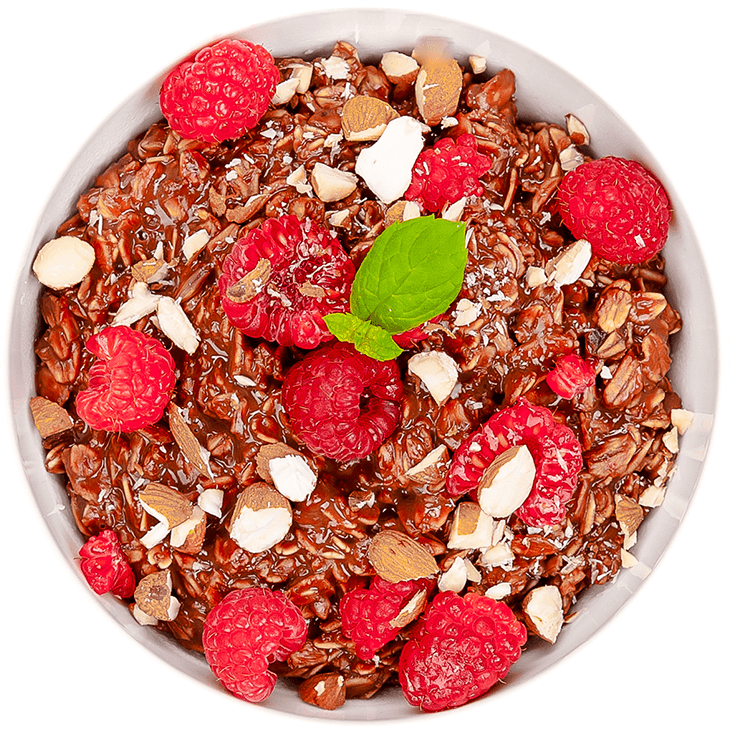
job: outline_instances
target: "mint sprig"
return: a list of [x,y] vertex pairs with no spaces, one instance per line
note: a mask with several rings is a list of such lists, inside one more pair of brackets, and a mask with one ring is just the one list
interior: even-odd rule
[[446,311],[461,290],[467,259],[465,239],[465,224],[427,216],[391,225],[377,238],[359,268],[353,282],[350,299],[350,313],[325,315],[324,320],[333,335],[339,340],[353,343],[357,350],[378,360],[388,360],[396,357],[403,351],[392,339],[392,335],[407,331]]

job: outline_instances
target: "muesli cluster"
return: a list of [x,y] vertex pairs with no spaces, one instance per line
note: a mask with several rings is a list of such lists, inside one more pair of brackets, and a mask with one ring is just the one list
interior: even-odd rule
[[518,120],[514,74],[474,55],[460,63],[435,39],[365,63],[351,44],[338,42],[328,57],[274,59],[260,45],[229,38],[205,48],[173,69],[160,88],[163,119],[135,139],[78,200],[77,211],[39,252],[33,268],[43,285],[35,396],[29,402],[53,473],[64,475],[72,514],[86,539],[79,566],[96,593],[112,592],[127,603],[138,622],[169,632],[183,647],[202,652],[226,689],[249,702],[265,701],[280,676],[296,679],[302,700],[330,710],[398,683],[407,701],[429,712],[456,707],[486,693],[533,642],[552,642],[580,611],[579,594],[636,563],[631,552],[644,517],[662,502],[681,435],[693,420],[668,382],[670,339],[682,322],[664,295],[663,247],[672,215],[662,184],[638,162],[611,157],[591,159],[589,131],[572,113],[561,123]]

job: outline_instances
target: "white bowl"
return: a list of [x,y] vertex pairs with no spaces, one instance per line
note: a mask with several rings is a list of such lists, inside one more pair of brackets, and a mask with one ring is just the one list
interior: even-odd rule
[[[708,279],[701,252],[683,209],[666,177],[643,143],[607,105],[565,71],[520,45],[480,28],[440,17],[392,10],[351,10],[312,14],[280,20],[247,29],[239,35],[266,46],[275,56],[329,54],[336,39],[353,42],[363,58],[375,58],[388,49],[410,51],[419,37],[436,35],[451,38],[454,55],[463,60],[471,53],[486,56],[490,73],[507,66],[516,73],[518,110],[522,119],[561,121],[567,112],[573,112],[586,123],[591,133],[591,151],[596,157],[611,154],[639,160],[662,178],[672,200],[674,218],[665,252],[670,283],[668,296],[684,317],[683,331],[673,339],[672,382],[687,408],[699,414],[694,426],[684,438],[665,503],[651,513],[642,525],[639,542],[633,552],[640,562],[634,569],[621,571],[615,582],[582,593],[578,618],[564,628],[556,644],[534,643],[510,672],[506,684],[494,688],[480,703],[489,703],[489,697],[531,681],[591,637],[628,601],[660,558],[679,525],[698,482],[710,435],[718,389],[718,347],[714,305],[707,287],[698,285]],[[37,247],[53,236],[58,225],[68,217],[78,197],[105,166],[125,151],[127,141],[161,116],[156,102],[161,74],[122,105],[96,133],[68,168],[40,218],[33,240],[28,246],[14,301],[10,339],[10,391],[20,453],[28,483],[60,551],[72,564],[83,541],[68,510],[57,511],[56,506],[68,504],[61,481],[44,470],[44,453],[26,403],[33,391],[34,356],[33,345],[40,324],[35,304],[40,288],[30,269]],[[300,702],[293,686],[281,681],[265,705],[277,711],[312,717],[362,720],[411,718],[417,711],[407,705],[397,689],[386,690],[369,701],[351,701],[333,714]],[[98,598],[111,615],[130,635],[165,661],[203,683],[222,691],[201,656],[183,650],[164,635],[136,624],[125,607],[109,595]],[[81,582],[68,590],[87,590]]]

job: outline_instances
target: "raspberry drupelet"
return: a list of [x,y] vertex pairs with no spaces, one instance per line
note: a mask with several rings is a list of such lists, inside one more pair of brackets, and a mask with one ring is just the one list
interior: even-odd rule
[[112,593],[120,598],[127,598],[133,595],[135,588],[135,578],[131,568],[122,550],[117,534],[112,530],[107,529],[89,538],[79,551],[80,561],[80,568],[88,584],[97,594]]

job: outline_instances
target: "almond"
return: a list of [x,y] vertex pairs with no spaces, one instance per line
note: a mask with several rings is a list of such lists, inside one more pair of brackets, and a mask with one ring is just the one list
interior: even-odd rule
[[95,251],[92,245],[85,241],[73,236],[62,236],[46,243],[37,254],[32,267],[35,274],[41,283],[55,290],[59,290],[79,284],[90,271],[95,261]]
[[547,585],[533,589],[525,598],[522,605],[523,611],[527,626],[541,638],[551,643],[555,642],[564,622],[562,603],[562,597],[557,586]]
[[174,488],[158,483],[149,483],[139,494],[139,500],[144,510],[166,524],[168,530],[174,528],[190,519],[194,515],[193,503]]
[[399,116],[397,112],[387,102],[375,97],[361,95],[350,98],[346,101],[342,109],[342,128],[346,141],[373,141],[378,139],[384,131],[388,123]]
[[570,113],[565,116],[567,131],[573,143],[579,146],[590,144],[590,136],[586,127],[580,119],[571,113]]
[[426,484],[434,484],[446,478],[448,470],[449,456],[448,450],[446,446],[442,444],[431,451],[420,461],[405,472],[405,476],[416,482]]
[[384,222],[386,227],[394,223],[402,222],[420,217],[421,213],[419,206],[415,201],[410,201],[400,200],[389,207],[385,214]]
[[279,492],[291,501],[304,501],[313,491],[317,482],[317,474],[308,461],[304,456],[284,443],[278,442],[261,446],[256,458],[257,472],[265,481],[274,485]]
[[477,496],[481,509],[488,515],[498,518],[507,517],[522,505],[531,492],[536,473],[535,463],[528,448],[523,445],[509,448],[494,459],[483,475],[477,488]]
[[691,411],[683,409],[672,409],[670,415],[672,425],[678,428],[678,435],[684,435],[693,423],[695,414]]
[[182,410],[176,404],[171,403],[168,410],[168,423],[173,437],[188,461],[200,474],[212,478],[209,466],[209,452],[203,448],[185,420]]
[[160,296],[152,293],[145,282],[136,281],[130,290],[130,294],[129,299],[120,306],[113,318],[112,325],[117,326],[123,325],[130,326],[135,322],[142,318],[156,312]]
[[194,354],[199,344],[199,337],[195,329],[178,301],[168,296],[163,296],[158,299],[156,309],[159,326],[161,330],[175,345],[184,350],[189,354]]
[[357,178],[355,174],[330,167],[318,161],[313,168],[310,177],[311,184],[317,197],[324,202],[336,202],[347,197],[357,189]]
[[418,109],[425,123],[430,126],[438,125],[446,117],[452,116],[457,109],[462,89],[462,73],[458,64],[453,58],[439,57],[429,57],[424,62],[418,74],[415,84],[415,96]]
[[389,622],[392,628],[403,628],[416,619],[428,604],[428,593],[426,589],[422,589],[416,593],[400,611],[397,616]]
[[494,522],[493,518],[485,513],[478,504],[471,502],[462,502],[457,507],[454,513],[447,548],[456,550],[479,548],[489,548],[493,544]]
[[223,489],[213,488],[209,488],[202,491],[198,498],[197,502],[201,509],[207,513],[219,518],[222,516],[222,509],[224,494]]
[[299,694],[303,701],[326,710],[333,710],[343,705],[346,699],[346,690],[344,676],[337,672],[317,674],[302,681],[299,687]]
[[632,499],[623,495],[616,495],[615,515],[622,532],[626,537],[634,534],[643,520],[644,516],[643,508],[639,503]]
[[458,593],[465,588],[467,580],[467,570],[465,562],[463,558],[457,556],[447,571],[442,574],[438,581],[438,587],[440,592],[451,591]]
[[148,616],[161,621],[171,621],[176,618],[180,607],[178,599],[172,595],[172,586],[171,575],[167,569],[150,574],[141,579],[135,590],[134,599],[139,610]]
[[438,405],[442,405],[449,397],[458,380],[458,367],[454,359],[442,351],[426,351],[412,356],[408,362],[408,370],[420,379]]
[[257,262],[255,267],[237,282],[228,287],[226,292],[226,296],[233,301],[239,303],[244,303],[250,301],[263,290],[271,277],[271,263],[267,258],[263,258]]
[[178,525],[171,530],[170,541],[171,546],[177,548],[180,552],[188,554],[197,554],[202,548],[204,542],[207,523],[207,518],[206,514],[200,506],[194,505],[191,517]]
[[592,252],[590,243],[581,238],[573,243],[553,259],[547,263],[546,270],[548,277],[548,282],[557,288],[576,282],[582,275],[591,260]]
[[383,530],[372,538],[368,551],[368,557],[377,574],[385,580],[394,583],[431,576],[438,572],[438,567],[432,554],[424,547],[404,533],[393,530]]
[[417,77],[419,69],[419,64],[413,57],[400,52],[391,51],[383,54],[380,65],[383,72],[390,82],[398,86],[413,84]]
[[32,416],[36,427],[40,434],[42,439],[67,431],[73,427],[73,422],[67,411],[63,407],[52,401],[40,396],[36,396],[30,399],[30,407]]
[[292,524],[292,510],[289,501],[275,489],[264,483],[256,483],[246,488],[238,497],[231,520],[229,530],[231,536],[238,545],[249,552],[256,553],[262,552],[274,546],[286,536]]

